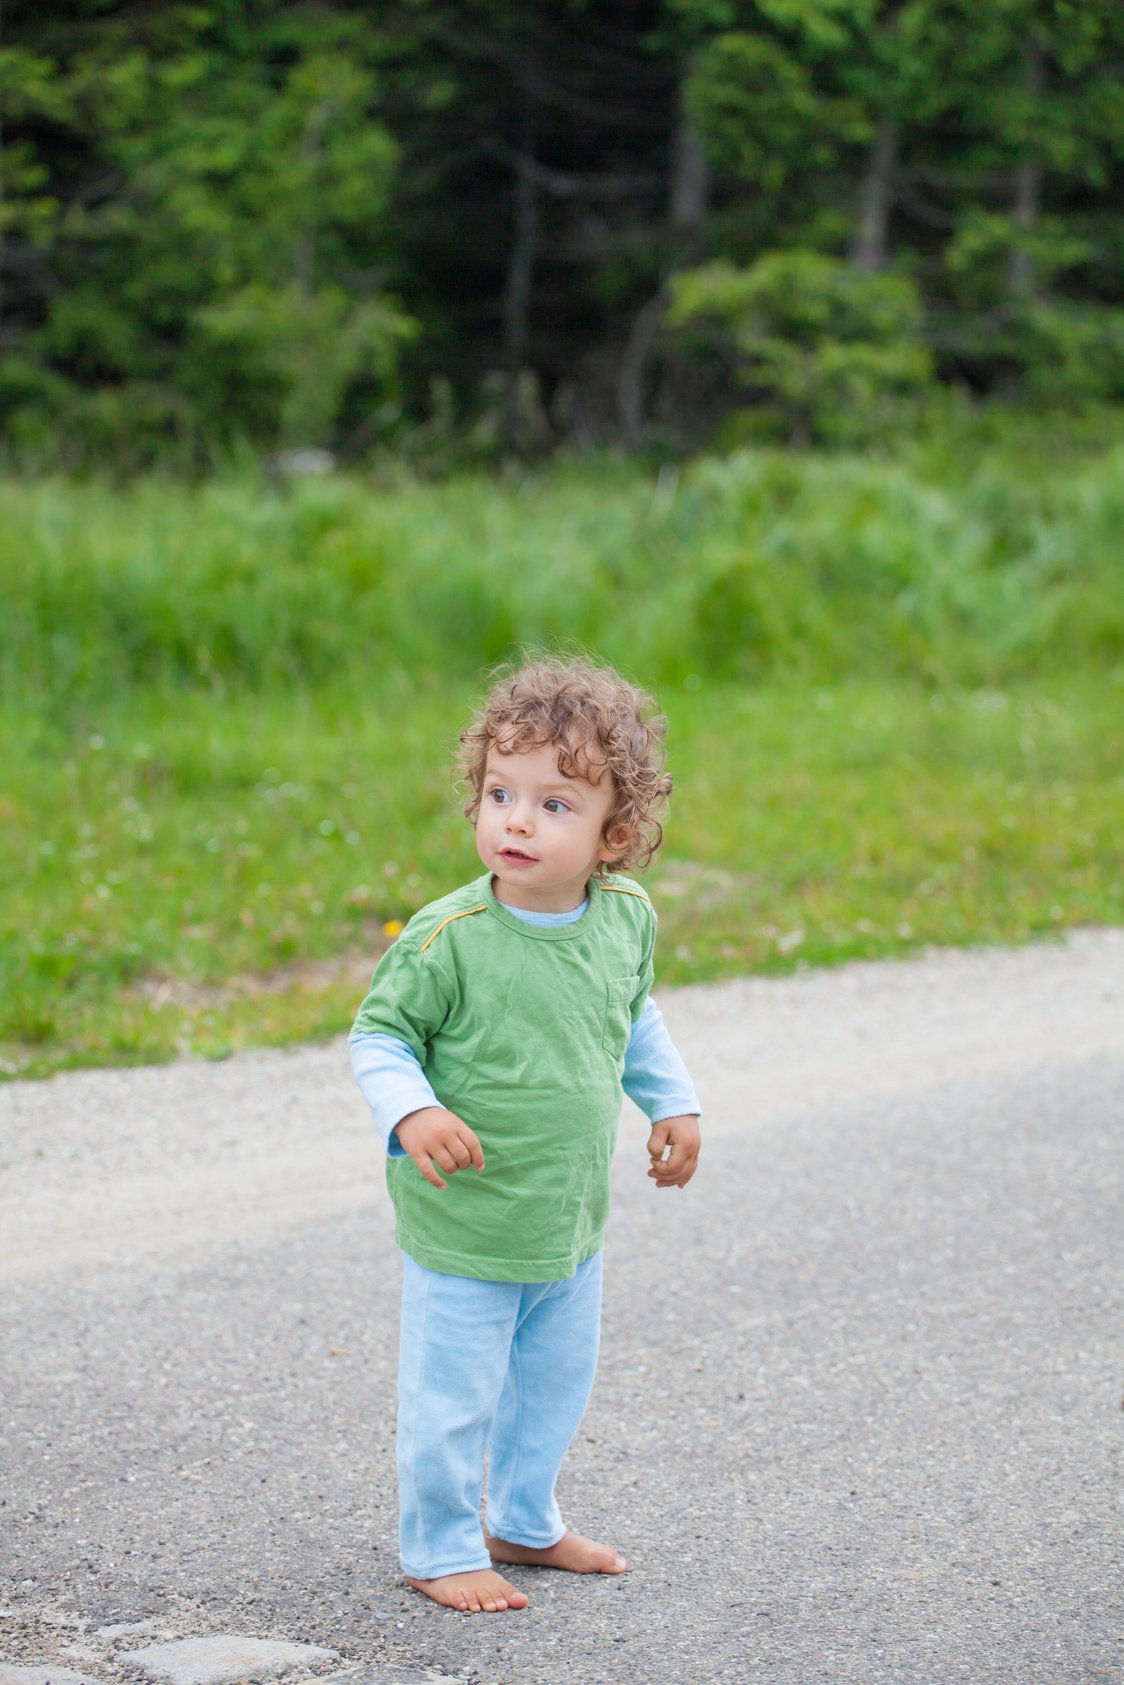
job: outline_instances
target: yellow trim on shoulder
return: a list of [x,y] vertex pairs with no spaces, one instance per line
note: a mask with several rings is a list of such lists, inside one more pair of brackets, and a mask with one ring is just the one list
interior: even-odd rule
[[460,918],[483,911],[487,910],[487,903],[482,903],[476,906],[448,916],[440,923],[426,940],[419,948],[419,953],[423,953],[447,925]]
[[600,888],[604,891],[610,891],[616,893],[621,893],[641,899],[651,905],[650,899],[644,891],[638,889],[607,883],[601,883]]

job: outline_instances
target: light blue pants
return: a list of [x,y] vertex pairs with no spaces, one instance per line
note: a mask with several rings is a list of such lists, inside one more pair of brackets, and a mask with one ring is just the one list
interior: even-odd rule
[[559,1468],[587,1406],[596,1368],[600,1327],[602,1256],[599,1251],[568,1280],[529,1284],[479,1280],[430,1271],[404,1254],[397,1445],[400,1504],[400,1554],[404,1573],[424,1579],[487,1567],[490,1561],[479,1520],[484,1458],[489,1451],[488,1529],[494,1536],[533,1547],[550,1547],[566,1532],[554,1493]]

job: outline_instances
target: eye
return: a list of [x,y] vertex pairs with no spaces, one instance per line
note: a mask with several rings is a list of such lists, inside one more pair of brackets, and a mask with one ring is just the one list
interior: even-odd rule
[[570,811],[568,805],[559,798],[548,798],[544,803],[544,808],[549,812],[553,814],[558,814],[565,813]]
[[502,787],[493,787],[486,792],[486,799],[490,802],[496,805],[503,805],[509,802],[511,798],[508,792]]

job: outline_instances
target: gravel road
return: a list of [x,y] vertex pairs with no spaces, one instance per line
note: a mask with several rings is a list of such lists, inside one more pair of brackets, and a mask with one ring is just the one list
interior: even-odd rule
[[616,1162],[602,1373],[560,1494],[573,1523],[626,1549],[633,1571],[613,1581],[524,1572],[527,1611],[472,1619],[439,1610],[400,1587],[395,1563],[392,1421],[398,1267],[375,1142],[342,1045],[0,1086],[3,1392],[0,1414],[0,1663],[46,1664],[109,1685],[136,1677],[128,1646],[226,1633],[329,1647],[357,1681],[430,1677],[515,1685],[679,1685],[684,1682],[1029,1685],[1124,1680],[1124,1601],[1119,1543],[1124,1072],[1124,929],[1018,951],[941,952],[902,962],[662,992],[661,1003],[706,1104],[704,1165],[690,1190],[657,1193],[646,1180],[643,1123],[626,1109]]

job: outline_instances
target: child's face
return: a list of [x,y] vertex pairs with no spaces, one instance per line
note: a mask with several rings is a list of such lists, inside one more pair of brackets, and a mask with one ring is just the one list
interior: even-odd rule
[[587,882],[600,864],[612,859],[625,845],[627,838],[615,838],[616,848],[607,843],[604,831],[615,794],[607,771],[597,781],[560,772],[557,745],[546,745],[506,754],[494,746],[488,752],[479,814],[476,823],[476,843],[482,862],[493,873],[496,898],[503,903],[533,911],[558,912],[573,910],[585,898]]

